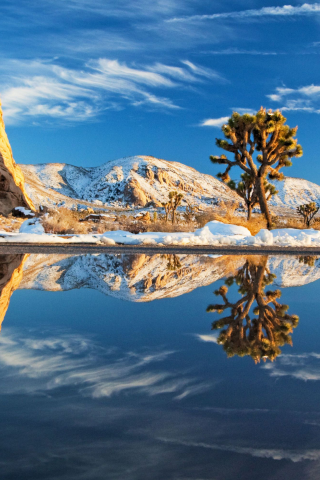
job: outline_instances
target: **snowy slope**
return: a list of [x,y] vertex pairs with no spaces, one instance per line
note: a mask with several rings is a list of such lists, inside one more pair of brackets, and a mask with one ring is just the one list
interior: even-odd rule
[[270,200],[270,205],[278,207],[289,207],[294,209],[300,205],[311,202],[315,202],[320,204],[320,186],[316,184],[306,180],[298,178],[287,177],[285,180],[280,182],[278,181],[273,182],[277,189],[279,193]]
[[101,166],[92,168],[82,168],[66,164],[21,165],[25,178],[28,193],[37,205],[41,204],[45,205],[64,201],[68,205],[76,200],[98,204],[123,206],[128,205],[143,206],[150,202],[159,205],[168,199],[168,193],[174,189],[184,194],[184,202],[189,201],[194,205],[201,205],[205,206],[214,203],[239,201],[238,196],[224,184],[215,178],[209,175],[202,174],[194,169],[180,163],[167,161],[145,156],[134,156],[108,162]]

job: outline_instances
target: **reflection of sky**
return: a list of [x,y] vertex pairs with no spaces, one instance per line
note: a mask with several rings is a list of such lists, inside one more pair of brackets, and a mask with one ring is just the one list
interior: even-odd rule
[[[180,297],[147,303],[129,303],[86,289],[63,292],[15,291],[0,334],[0,422],[2,431],[0,461],[4,478],[97,479],[150,479],[247,479],[316,478],[320,463],[320,412],[319,401],[320,375],[319,359],[317,310],[318,282],[302,287],[283,290],[281,302],[289,304],[290,311],[300,315],[300,323],[293,333],[293,347],[283,347],[283,354],[273,363],[257,365],[249,358],[227,358],[210,330],[214,315],[205,313],[207,305],[213,301],[212,291],[222,282],[217,282],[214,286],[204,287]],[[312,379],[300,376],[301,371],[315,374]]]

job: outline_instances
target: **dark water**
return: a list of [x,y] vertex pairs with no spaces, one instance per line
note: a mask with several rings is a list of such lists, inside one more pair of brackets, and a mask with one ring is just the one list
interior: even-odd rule
[[2,479],[106,479],[245,480],[318,479],[320,475],[320,313],[320,260],[314,257],[227,257],[103,255],[73,257],[36,255],[28,256],[0,256],[0,315],[4,317],[0,334],[0,466]]

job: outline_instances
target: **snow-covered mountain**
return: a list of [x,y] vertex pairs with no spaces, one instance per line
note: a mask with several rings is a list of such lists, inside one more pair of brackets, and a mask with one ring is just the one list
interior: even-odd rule
[[270,201],[270,205],[277,207],[288,207],[294,209],[300,205],[312,202],[320,203],[320,186],[310,181],[298,178],[286,177],[284,181],[277,181],[273,182],[278,192]]
[[[241,201],[234,191],[220,181],[210,175],[203,174],[192,168],[180,163],[163,160],[148,156],[134,156],[108,162],[98,167],[84,168],[61,163],[32,165],[20,165],[25,178],[26,189],[33,202],[37,205],[47,205],[64,204],[69,207],[74,206],[80,203],[95,207],[126,206],[144,207],[150,203],[156,206],[160,206],[162,202],[167,201],[169,192],[173,190],[183,193],[184,197],[183,204],[190,203],[204,208],[214,204],[224,203],[228,204]],[[270,202],[272,207],[294,209],[301,204],[313,201],[320,203],[320,186],[303,179],[287,177],[283,182],[273,182],[279,192]]]
[[150,202],[159,206],[162,202],[167,201],[169,192],[173,190],[183,193],[184,197],[183,204],[187,201],[194,205],[203,206],[219,203],[223,201],[228,204],[239,201],[239,197],[224,184],[212,176],[201,173],[192,168],[177,162],[172,162],[146,156],[134,156],[108,162],[99,167],[83,168],[60,163],[33,165],[21,165],[25,178],[26,188],[28,193],[36,205],[50,205],[63,202],[68,206],[75,203],[88,203],[98,206],[105,205],[122,206],[131,205],[144,207]]

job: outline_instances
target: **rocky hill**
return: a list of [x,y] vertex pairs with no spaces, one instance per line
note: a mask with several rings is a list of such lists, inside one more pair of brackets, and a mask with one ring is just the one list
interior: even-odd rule
[[26,207],[29,209],[34,210],[34,206],[26,192],[24,184],[24,178],[20,168],[14,161],[10,144],[5,131],[5,127],[2,114],[1,103],[0,104],[0,213],[5,215],[11,212],[12,209],[18,206]]
[[188,203],[204,207],[222,202],[228,204],[239,201],[238,196],[224,184],[212,176],[203,174],[192,168],[177,162],[172,162],[146,156],[135,156],[108,162],[99,167],[89,168],[83,168],[65,164],[20,165],[24,174],[27,191],[36,205],[50,205],[64,203],[68,206],[77,203],[91,204],[97,206],[128,206],[143,207],[151,203],[156,206],[161,206],[161,203],[167,201],[169,192],[173,190],[183,193],[184,197],[183,204]]

